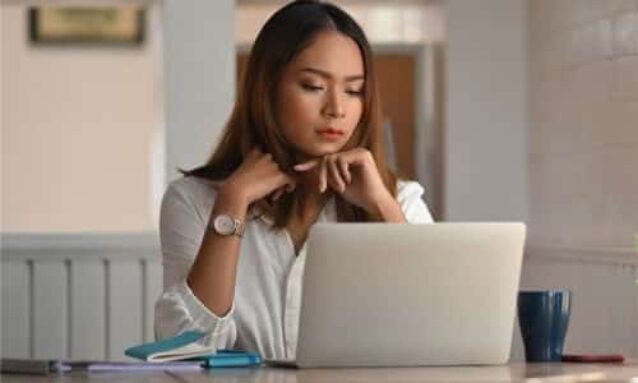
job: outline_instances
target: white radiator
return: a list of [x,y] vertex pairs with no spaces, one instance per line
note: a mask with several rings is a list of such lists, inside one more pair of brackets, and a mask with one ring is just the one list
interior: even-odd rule
[[159,242],[155,234],[132,235],[3,235],[2,252],[2,318],[1,331],[2,357],[60,358],[124,360],[123,350],[128,346],[153,339],[153,305],[162,287]]

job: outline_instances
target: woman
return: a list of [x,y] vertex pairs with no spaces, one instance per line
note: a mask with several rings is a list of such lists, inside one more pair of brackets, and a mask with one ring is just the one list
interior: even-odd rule
[[283,7],[271,17],[260,32],[251,51],[238,99],[217,149],[205,166],[184,172],[184,177],[171,183],[163,199],[160,224],[165,290],[156,305],[156,337],[163,338],[195,328],[208,334],[205,341],[219,348],[238,348],[255,351],[270,359],[290,359],[295,357],[302,273],[305,256],[305,241],[310,226],[318,221],[358,222],[375,221],[420,223],[433,221],[421,197],[423,190],[416,182],[399,181],[384,162],[379,102],[370,48],[362,30],[350,16],[335,6],[314,1],[297,1]]

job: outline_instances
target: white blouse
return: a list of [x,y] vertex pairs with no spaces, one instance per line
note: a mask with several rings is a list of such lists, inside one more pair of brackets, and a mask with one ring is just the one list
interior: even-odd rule
[[[217,348],[234,348],[259,352],[265,359],[295,359],[303,272],[306,254],[305,243],[296,257],[293,242],[286,230],[271,231],[272,221],[264,217],[248,220],[240,245],[234,302],[230,311],[223,317],[216,316],[193,294],[186,282],[187,275],[201,245],[216,196],[214,182],[195,177],[182,177],[169,185],[162,202],[160,220],[160,235],[164,272],[164,291],[155,304],[155,339],[162,339],[189,330],[198,330],[209,334],[202,341]],[[397,198],[408,223],[433,223],[430,212],[422,199],[423,189],[418,183],[410,181],[399,181]],[[329,200],[318,217],[318,222],[337,222],[334,200]]]

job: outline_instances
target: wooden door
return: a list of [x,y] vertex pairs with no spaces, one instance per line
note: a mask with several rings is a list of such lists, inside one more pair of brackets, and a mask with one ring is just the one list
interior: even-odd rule
[[415,179],[414,152],[415,132],[415,58],[411,52],[405,53],[386,53],[376,54],[374,59],[378,82],[384,117],[392,124],[397,171],[400,176],[410,179]]

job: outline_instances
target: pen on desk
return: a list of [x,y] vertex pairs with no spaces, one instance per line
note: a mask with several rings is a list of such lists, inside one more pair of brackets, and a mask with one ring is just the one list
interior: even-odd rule
[[145,371],[198,371],[203,368],[200,361],[190,361],[168,362],[153,363],[141,362],[106,362],[84,361],[54,361],[51,370],[57,372],[71,372],[73,371],[94,373],[103,372],[122,372]]

